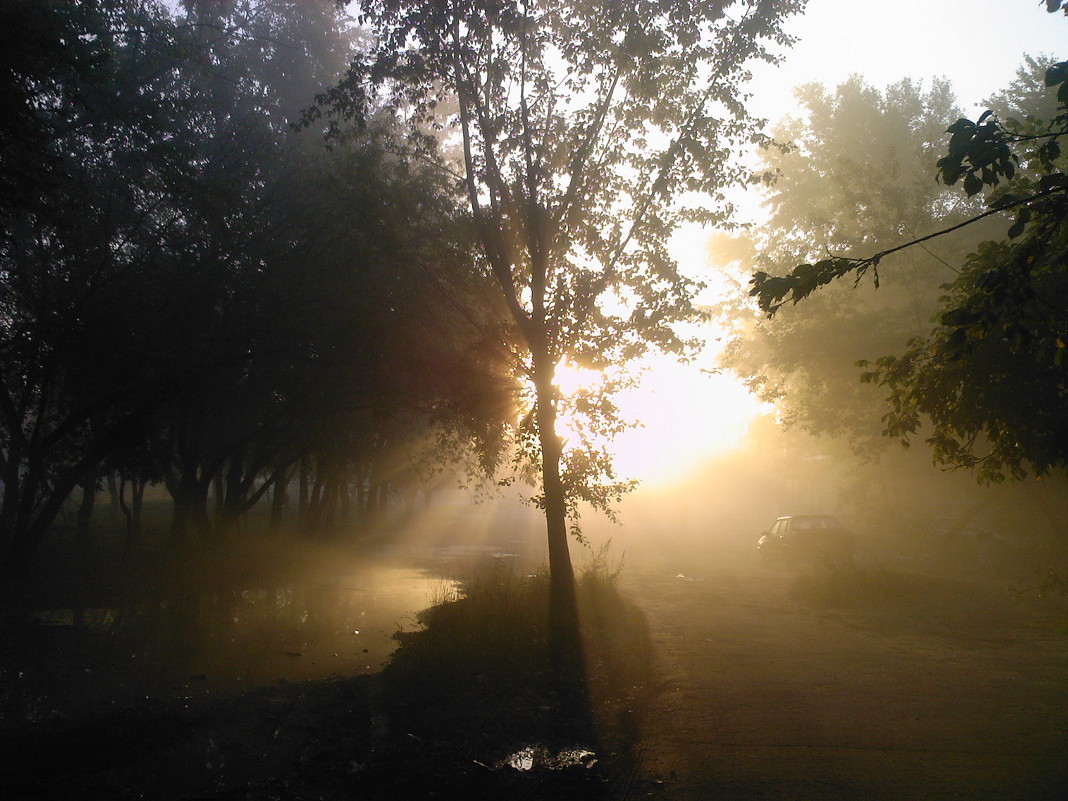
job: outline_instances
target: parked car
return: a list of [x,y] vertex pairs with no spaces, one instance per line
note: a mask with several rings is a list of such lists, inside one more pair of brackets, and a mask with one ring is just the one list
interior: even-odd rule
[[799,565],[804,564],[827,564],[837,567],[851,565],[854,548],[854,537],[835,517],[823,515],[796,515],[779,517],[768,530],[763,532],[756,546],[765,564]]

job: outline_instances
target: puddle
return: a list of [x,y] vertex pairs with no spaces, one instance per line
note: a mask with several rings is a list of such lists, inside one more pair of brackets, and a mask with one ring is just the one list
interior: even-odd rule
[[530,771],[536,767],[552,770],[559,770],[577,767],[590,768],[598,761],[594,752],[586,749],[577,748],[552,751],[542,746],[527,746],[504,759],[497,767],[510,767],[519,771]]
[[[351,573],[332,580],[142,598],[111,607],[57,608],[8,616],[0,621],[0,675],[6,688],[0,693],[0,717],[23,714],[34,717],[67,711],[64,707],[83,704],[114,704],[130,698],[235,691],[278,683],[378,672],[396,647],[394,632],[417,628],[416,614],[451,587],[451,583],[408,568],[381,567]],[[47,711],[30,714],[31,707]]]

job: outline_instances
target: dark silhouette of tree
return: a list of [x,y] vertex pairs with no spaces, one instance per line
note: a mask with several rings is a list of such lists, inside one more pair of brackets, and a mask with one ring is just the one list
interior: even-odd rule
[[[499,302],[487,300],[490,284],[476,266],[466,225],[440,172],[403,163],[391,155],[389,127],[372,126],[356,141],[327,153],[319,136],[294,131],[288,120],[321,88],[337,80],[351,31],[331,3],[200,4],[203,15],[172,16],[162,5],[131,0],[104,0],[71,6],[62,3],[18,6],[56,55],[23,64],[5,95],[17,113],[0,139],[7,155],[41,190],[20,199],[13,189],[0,204],[0,367],[0,478],[0,561],[14,570],[31,556],[75,487],[82,483],[89,499],[103,470],[114,469],[131,482],[163,478],[174,495],[175,538],[224,533],[302,459],[331,467],[335,491],[343,495],[353,453],[320,460],[324,446],[348,439],[356,451],[370,447],[338,432],[362,414],[396,431],[403,416],[422,439],[432,430],[456,432],[456,441],[490,449],[512,388],[505,376]],[[484,378],[485,398],[442,378],[466,371]],[[214,484],[217,505],[214,521],[207,505]],[[382,439],[374,428],[359,430],[372,441]]]
[[[166,472],[175,502],[175,537],[185,539],[191,531],[223,537],[268,490],[284,481],[298,462],[311,473],[299,524],[306,533],[328,533],[358,467],[376,488],[375,467],[384,463],[384,439],[396,447],[454,419],[444,412],[457,397],[438,377],[450,373],[433,359],[455,366],[496,323],[496,304],[485,302],[485,281],[476,271],[451,191],[439,173],[399,162],[388,153],[393,134],[387,126],[371,125],[355,139],[326,152],[319,136],[293,130],[288,120],[311,99],[310,90],[337,81],[349,31],[330,3],[191,5],[183,22],[197,32],[209,69],[199,71],[203,146],[209,168],[199,171],[196,196],[208,199],[198,210],[203,221],[188,271],[222,283],[198,288],[199,297],[216,299],[204,308],[206,333],[237,345],[241,351],[189,382],[169,410],[164,429],[172,448]],[[215,519],[207,508],[209,488],[215,491]],[[405,437],[396,436],[397,418],[404,419]]]
[[35,549],[70,492],[124,438],[149,419],[174,375],[164,369],[151,345],[164,330],[165,315],[151,313],[144,292],[167,240],[179,223],[175,190],[188,163],[180,78],[170,70],[179,43],[161,7],[118,1],[5,7],[5,12],[26,15],[42,53],[4,74],[18,89],[18,109],[4,138],[16,181],[28,180],[37,188],[23,196],[9,194],[0,208],[3,238],[0,242],[0,358],[3,501],[0,507],[0,558],[7,567],[24,560]]
[[[745,112],[742,86],[750,60],[772,58],[766,46],[786,43],[779,25],[801,2],[514,2],[507,0],[464,2],[366,2],[359,13],[375,43],[338,86],[320,100],[341,118],[365,119],[384,109],[409,126],[408,153],[412,159],[436,157],[437,139],[452,147],[455,160],[443,160],[465,192],[483,256],[511,316],[520,348],[517,367],[533,389],[532,409],[520,431],[519,455],[536,463],[542,489],[535,500],[545,510],[551,575],[552,630],[558,655],[576,651],[577,624],[567,528],[582,500],[604,508],[625,489],[596,445],[568,456],[557,430],[561,400],[554,373],[563,361],[595,369],[625,364],[652,347],[676,353],[686,350],[672,324],[691,318],[693,285],[681,275],[667,250],[667,238],[680,221],[722,219],[721,191],[744,174],[728,164],[731,153],[758,138],[756,122]],[[590,408],[590,432],[610,432],[619,425],[608,398]]]

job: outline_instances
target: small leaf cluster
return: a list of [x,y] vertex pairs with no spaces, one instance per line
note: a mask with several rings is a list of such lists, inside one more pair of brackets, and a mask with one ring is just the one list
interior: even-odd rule
[[951,186],[963,177],[963,188],[969,197],[976,195],[986,186],[996,186],[1002,178],[1009,181],[1014,177],[1020,160],[1010,147],[1006,131],[1000,124],[992,111],[986,110],[976,123],[961,117],[946,130],[951,136],[948,146],[948,154],[939,160],[937,164],[939,178]]
[[1052,194],[1068,190],[1068,178],[1058,166],[1061,154],[1060,138],[1068,134],[1068,112],[1063,111],[1068,105],[1068,61],[1052,64],[1046,71],[1044,82],[1049,89],[1056,91],[1056,100],[1062,112],[1043,125],[1032,118],[1023,123],[1011,118],[1003,122],[989,109],[975,122],[962,118],[949,127],[949,153],[938,162],[938,177],[950,186],[963,178],[964,191],[971,196],[988,189],[995,189],[1002,181],[1011,182],[1016,175],[1021,159],[1015,149],[1022,145],[1035,145],[1024,157],[1038,174],[1037,179],[1023,180],[1001,191],[991,192],[988,199],[989,208],[997,210],[1018,209],[1015,221],[1008,231],[1008,238],[1013,239],[1021,235],[1031,220],[1035,203]]
[[879,256],[870,259],[860,259],[844,257],[830,257],[811,264],[798,265],[792,272],[785,276],[773,276],[763,271],[757,271],[752,280],[753,289],[750,294],[757,296],[762,309],[771,316],[783,305],[786,298],[795,304],[809,295],[815,290],[849,274],[853,273],[857,282],[861,279],[869,267],[877,268]]

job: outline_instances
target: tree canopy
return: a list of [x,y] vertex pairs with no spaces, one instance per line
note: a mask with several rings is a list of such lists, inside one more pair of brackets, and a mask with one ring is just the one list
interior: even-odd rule
[[[975,468],[980,479],[993,480],[1068,467],[1068,431],[1064,424],[1065,286],[1068,221],[1068,183],[1059,141],[1068,133],[1068,63],[1058,61],[1045,68],[1043,81],[1055,113],[1047,120],[1031,115],[1021,120],[989,110],[974,121],[961,118],[948,127],[948,149],[937,162],[938,178],[947,186],[960,185],[969,199],[983,194],[986,209],[963,220],[870,255],[834,255],[799,266],[783,277],[757,272],[751,290],[765,312],[775,314],[787,300],[797,304],[818,288],[845,276],[878,275],[885,258],[996,217],[1014,218],[1002,238],[983,241],[968,255],[940,301],[936,327],[928,336],[911,339],[903,353],[878,359],[863,377],[888,391],[891,410],[885,419],[885,432],[907,444],[917,435],[926,438],[938,463]],[[1061,2],[1049,2],[1050,12],[1062,9]]]
[[[856,254],[905,241],[945,219],[962,219],[977,206],[931,180],[931,166],[941,145],[945,120],[959,113],[951,89],[943,80],[927,86],[905,79],[880,92],[856,76],[831,90],[814,84],[798,88],[799,113],[773,127],[774,137],[784,146],[763,149],[763,168],[775,177],[766,190],[768,221],[712,248],[713,257],[733,262],[746,271],[804,259],[817,259],[826,252]],[[882,446],[883,399],[875,388],[859,383],[856,362],[899,349],[911,337],[923,332],[936,309],[940,285],[953,278],[952,262],[977,241],[960,235],[941,240],[937,246],[894,256],[877,293],[870,287],[829,287],[797,308],[785,308],[769,319],[747,308],[733,310],[735,333],[726,353],[725,365],[739,373],[762,399],[776,403],[782,421],[812,433],[841,437],[867,453]],[[857,181],[859,175],[879,175],[879,180]]]
[[[500,307],[475,259],[466,220],[441,172],[399,160],[390,152],[396,131],[386,124],[370,126],[345,146],[328,151],[318,136],[294,131],[290,123],[320,90],[337,81],[354,46],[354,30],[331,1],[270,4],[189,2],[179,11],[141,0],[94,0],[84,3],[18,3],[4,6],[5,33],[27,29],[36,57],[5,61],[0,91],[8,110],[0,137],[5,166],[0,207],[0,394],[0,560],[10,569],[29,559],[77,485],[91,494],[103,472],[118,471],[125,478],[163,480],[174,499],[174,536],[220,534],[270,489],[281,498],[299,463],[311,482],[301,506],[327,517],[350,488],[367,497],[401,476],[385,454],[391,448],[435,447],[442,438],[494,457],[502,427],[513,414]],[[217,507],[214,521],[206,503],[213,483]]]
[[[602,505],[622,488],[597,446],[582,448],[586,456],[566,456],[557,428],[561,400],[553,374],[563,361],[597,369],[625,364],[652,347],[680,353],[686,347],[673,325],[692,316],[693,283],[680,273],[667,248],[668,237],[681,220],[715,221],[724,215],[723,189],[745,175],[730,159],[741,146],[759,138],[758,127],[744,107],[743,85],[750,61],[775,58],[769,47],[787,44],[780,22],[803,3],[753,0],[726,3],[661,0],[622,3],[592,0],[546,3],[535,0],[479,0],[450,3],[365,0],[360,16],[375,43],[336,89],[321,98],[336,117],[366,119],[383,107],[407,124],[411,158],[428,157],[441,139],[455,144],[456,160],[444,163],[464,189],[485,263],[494,277],[515,328],[517,370],[532,386],[533,405],[520,432],[519,456],[536,459],[542,484],[537,500],[546,512],[554,606],[574,618],[573,581],[567,538],[567,518],[575,519],[579,499]],[[608,397],[586,407],[591,414],[587,432],[610,432],[618,423]]]

